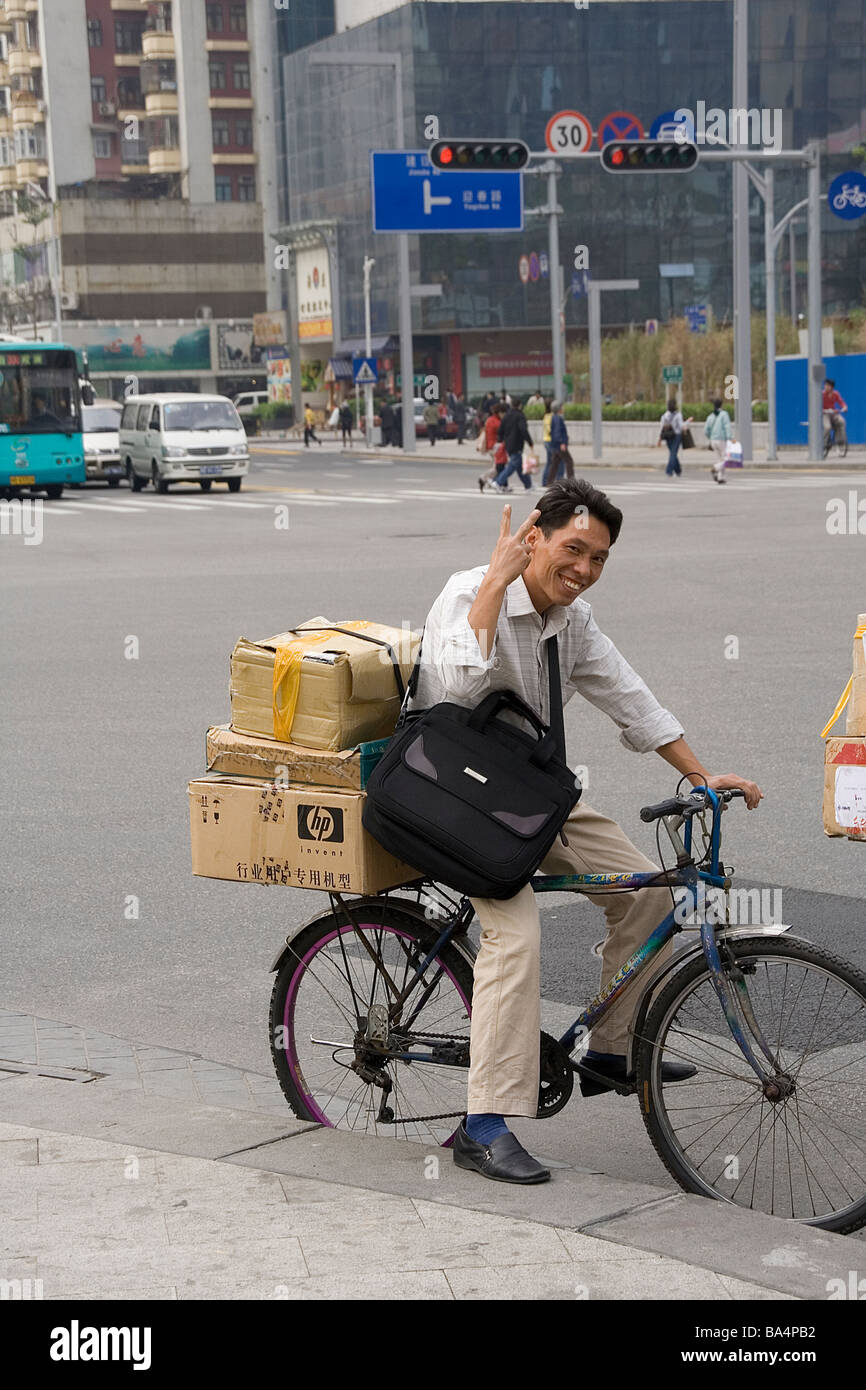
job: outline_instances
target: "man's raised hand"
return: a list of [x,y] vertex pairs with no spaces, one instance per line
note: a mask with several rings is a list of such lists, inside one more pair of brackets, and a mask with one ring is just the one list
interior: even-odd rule
[[525,538],[535,525],[540,514],[540,510],[534,510],[513,536],[511,532],[511,506],[507,503],[504,508],[499,536],[488,567],[488,576],[506,586],[524,572],[531,561],[532,548]]

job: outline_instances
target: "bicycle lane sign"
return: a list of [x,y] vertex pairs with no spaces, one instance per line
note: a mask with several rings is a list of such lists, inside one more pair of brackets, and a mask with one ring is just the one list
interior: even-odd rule
[[844,220],[854,220],[866,215],[866,175],[856,170],[851,170],[838,175],[830,184],[827,194],[828,205],[835,215]]

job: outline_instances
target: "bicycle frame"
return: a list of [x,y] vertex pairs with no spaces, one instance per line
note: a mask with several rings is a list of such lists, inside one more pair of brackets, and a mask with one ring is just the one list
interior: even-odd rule
[[[763,1086],[769,1082],[770,1074],[757,1059],[746,1035],[745,1022],[765,1060],[775,1072],[775,1061],[752,1011],[744,980],[723,971],[716,933],[717,925],[699,905],[699,887],[702,883],[727,890],[732,884],[720,862],[720,820],[725,804],[710,788],[699,788],[706,792],[713,809],[709,870],[699,869],[691,857],[692,831],[691,817],[668,817],[663,822],[677,854],[677,868],[666,871],[537,876],[530,881],[535,893],[575,891],[590,895],[607,892],[637,891],[654,885],[686,888],[684,898],[661,922],[582,1011],[558,1040],[567,1053],[573,1052],[579,1037],[589,1034],[688,919],[696,913],[700,927],[701,948],[709,966],[711,980],[731,1032],[745,1060]],[[457,931],[465,931],[474,914],[470,900],[464,897],[456,913],[450,917],[438,938],[388,1007],[394,1019],[430,964]],[[404,1060],[424,1061],[423,1053],[394,1054]],[[336,893],[347,918],[352,922],[351,913]],[[416,1013],[433,986],[428,984]],[[685,839],[680,838],[679,826],[685,823]],[[634,1013],[641,1015],[641,999]],[[363,942],[372,956],[372,947]]]

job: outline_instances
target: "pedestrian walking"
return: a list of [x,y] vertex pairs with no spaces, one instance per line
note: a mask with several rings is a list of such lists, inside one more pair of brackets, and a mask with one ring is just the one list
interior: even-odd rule
[[532,441],[527,422],[519,400],[515,399],[510,409],[503,415],[498,434],[498,440],[504,444],[507,452],[507,463],[494,484],[500,491],[504,491],[512,473],[517,472],[527,492],[533,489],[531,475],[523,472],[523,452],[525,446],[532,447]]
[[704,430],[709,446],[716,455],[710,468],[716,483],[725,483],[726,444],[732,437],[730,419],[723,407],[721,399],[716,398],[713,403],[713,410],[708,416],[705,422]]
[[574,464],[568,448],[568,434],[560,402],[552,402],[551,441],[552,454],[549,479],[546,470],[543,482],[545,486],[565,476],[574,478]]
[[392,404],[386,400],[382,406],[380,412],[380,417],[382,433],[382,441],[383,447],[389,447],[394,443],[395,423],[395,416]]
[[657,443],[658,447],[663,442],[667,443],[669,452],[665,471],[666,476],[681,475],[682,470],[678,457],[678,453],[685,424],[691,422],[691,417],[685,423],[675,398],[671,398],[667,404],[667,408],[660,420],[660,434]]
[[310,440],[321,445],[322,441],[315,436],[315,416],[311,406],[308,404],[304,411],[304,443],[305,447],[309,447]]
[[340,422],[342,434],[342,447],[347,447],[347,442],[351,445],[354,420],[352,409],[348,402],[345,402],[340,411]]
[[[620,533],[624,515],[606,496],[584,480],[555,483],[513,535],[510,506],[506,506],[489,563],[453,573],[432,605],[424,630],[425,654],[408,708],[425,711],[444,701],[474,707],[495,689],[517,693],[546,727],[552,722],[547,678],[549,638],[556,636],[562,705],[578,694],[606,713],[621,731],[621,741],[635,753],[655,752],[694,786],[742,790],[749,808],[757,807],[763,794],[755,783],[735,774],[711,774],[685,740],[683,724],[659,701],[594,620],[585,592],[605,574],[607,556]],[[475,965],[466,1113],[455,1136],[452,1155],[456,1164],[493,1180],[522,1184],[548,1181],[551,1171],[526,1151],[506,1124],[506,1117],[537,1118],[539,1105],[541,1002],[539,901],[529,882],[509,899],[470,898],[482,928]],[[540,868],[543,874],[658,872],[658,866],[632,844],[618,824],[580,799]],[[599,897],[608,923],[601,968],[603,986],[616,979],[628,960],[671,908],[668,888],[651,887],[640,893],[605,892]],[[585,1096],[604,1094],[629,1078],[629,1052],[635,1031],[641,1033],[629,995],[611,1007],[593,1029],[590,1048],[576,1065]],[[698,1069],[690,1062],[667,1057],[659,1062],[661,1086],[690,1081]],[[653,960],[662,966],[673,953],[669,942]]]
[[467,407],[463,393],[459,392],[456,397],[455,402],[452,408],[452,417],[457,426],[457,441],[458,445],[462,445],[465,436],[467,423]]
[[439,409],[438,404],[429,400],[423,409],[423,419],[431,447],[434,447],[439,431]]
[[[545,465],[543,477],[543,485],[547,486],[552,479],[551,473],[553,456],[553,449],[551,439],[551,426],[553,417],[551,403],[547,400],[544,404],[545,411],[542,422],[542,441],[545,451]],[[534,398],[530,398],[529,404],[534,403]]]
[[493,461],[493,465],[487,472],[478,478],[479,489],[483,492],[488,485],[492,486],[505,461],[501,464],[497,464],[495,456],[499,447],[498,436],[503,413],[503,407],[497,403],[486,419],[481,430],[477,447]]

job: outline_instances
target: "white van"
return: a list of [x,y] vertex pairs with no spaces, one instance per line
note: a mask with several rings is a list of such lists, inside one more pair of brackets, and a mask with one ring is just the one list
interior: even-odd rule
[[157,492],[166,493],[170,484],[176,482],[198,482],[203,491],[209,491],[214,480],[227,482],[229,491],[238,492],[249,469],[249,455],[246,433],[233,403],[226,396],[177,393],[128,396],[125,402],[120,424],[120,454],[125,473],[133,491],[141,491],[150,480]]
[[269,391],[265,390],[251,390],[235,396],[233,402],[242,420],[255,419],[255,409],[260,405],[267,403],[269,399]]
[[81,421],[87,479],[107,480],[110,487],[118,487],[123,473],[119,450],[119,426],[122,410],[121,404],[109,398],[97,398],[90,404],[81,404]]

